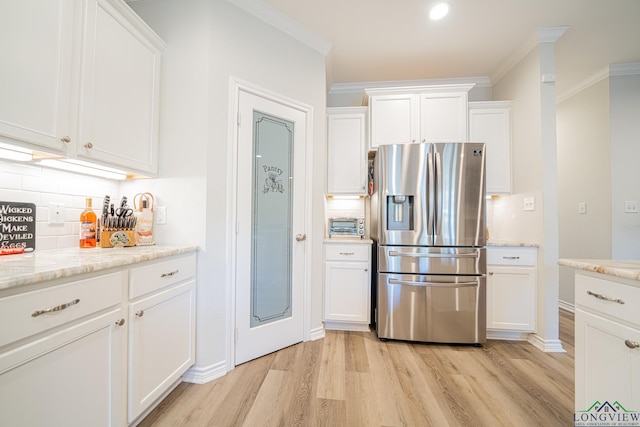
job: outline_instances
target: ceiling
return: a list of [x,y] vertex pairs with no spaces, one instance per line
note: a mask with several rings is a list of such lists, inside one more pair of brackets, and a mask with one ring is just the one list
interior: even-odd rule
[[640,0],[448,0],[452,7],[449,15],[443,21],[429,21],[426,10],[435,0],[262,0],[266,3],[331,43],[328,61],[329,81],[342,84],[402,80],[423,80],[474,77],[489,77],[494,84],[514,61],[530,51],[537,42],[538,29],[544,27],[570,26],[556,44],[556,87],[559,94],[603,73],[608,64],[640,61]]

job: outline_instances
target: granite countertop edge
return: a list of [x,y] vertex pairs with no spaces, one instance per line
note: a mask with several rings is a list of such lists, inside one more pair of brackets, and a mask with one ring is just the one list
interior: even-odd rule
[[155,245],[118,248],[93,248],[89,249],[71,248],[59,250],[48,250],[16,255],[6,255],[0,257],[0,291],[31,284],[89,273],[143,262],[174,255],[178,255],[197,251],[199,247],[190,245]]
[[558,264],[562,266],[573,268],[579,270],[589,271],[622,278],[640,281],[640,260],[624,260],[602,259],[559,259]]
[[520,242],[515,241],[497,240],[488,240],[486,244],[487,247],[534,247],[539,248],[540,245],[538,243]]

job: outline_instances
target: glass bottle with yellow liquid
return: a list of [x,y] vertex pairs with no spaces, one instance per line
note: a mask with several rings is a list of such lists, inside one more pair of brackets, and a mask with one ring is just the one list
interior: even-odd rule
[[92,209],[92,198],[86,198],[84,211],[80,214],[80,237],[79,244],[80,248],[96,248],[96,222],[97,218],[95,213]]

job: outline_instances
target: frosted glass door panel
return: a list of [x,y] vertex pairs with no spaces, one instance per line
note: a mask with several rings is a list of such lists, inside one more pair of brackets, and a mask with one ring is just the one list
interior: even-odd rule
[[294,132],[293,123],[255,111],[253,116],[254,134],[253,149],[254,167],[253,201],[251,283],[251,314],[250,325],[253,327],[291,317],[292,285],[291,265],[292,253],[292,192],[293,138]]

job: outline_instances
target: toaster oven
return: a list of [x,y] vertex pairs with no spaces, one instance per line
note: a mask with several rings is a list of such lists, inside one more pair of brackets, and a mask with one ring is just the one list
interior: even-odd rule
[[329,237],[336,236],[352,236],[364,238],[365,232],[365,220],[361,217],[355,217],[351,218],[345,217],[340,218],[329,218],[328,231]]

